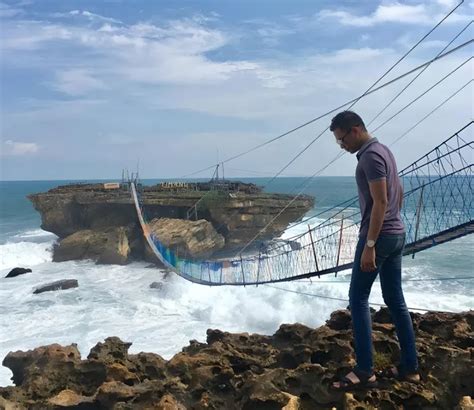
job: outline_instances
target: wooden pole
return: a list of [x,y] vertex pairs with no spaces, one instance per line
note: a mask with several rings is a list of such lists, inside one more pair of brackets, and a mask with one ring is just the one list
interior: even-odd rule
[[[342,215],[341,219],[341,223],[339,239],[338,248],[337,258],[336,265],[336,269],[339,265],[340,257],[340,254],[342,246],[343,224],[344,222],[344,215]],[[336,271],[336,277],[337,275],[337,269]]]
[[243,268],[243,261],[241,253],[240,255],[241,265],[241,269],[243,281],[244,287],[246,283],[245,280],[245,276]]
[[261,251],[259,251],[259,256],[258,260],[257,273],[256,285],[258,288],[258,283],[259,279],[260,269],[261,255]]
[[[421,188],[421,191],[419,200],[416,213],[417,218],[416,222],[415,231],[414,242],[416,242],[418,235],[420,221],[421,217],[421,213],[423,201],[423,196],[424,188],[424,184]],[[412,259],[414,259],[415,255],[415,250],[416,244],[413,249]]]
[[[316,271],[319,272],[319,268],[318,265],[316,252],[314,243],[313,239],[310,225],[308,223],[308,230],[311,242],[313,253],[314,258],[315,262]],[[319,275],[318,276],[319,278]]]

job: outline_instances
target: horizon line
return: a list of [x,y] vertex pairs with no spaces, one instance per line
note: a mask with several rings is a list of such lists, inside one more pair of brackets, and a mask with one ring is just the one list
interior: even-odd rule
[[[85,182],[94,181],[121,181],[121,178],[75,178],[67,179],[61,178],[63,179],[5,179],[7,180],[0,179],[0,182],[42,182],[65,181],[81,181]],[[210,180],[213,178],[190,178],[168,177],[149,177],[145,178],[139,178],[144,181],[149,180],[177,180],[181,181],[186,180]],[[233,176],[224,179],[267,179],[272,177],[259,176],[251,177],[253,176]],[[354,175],[324,175],[322,176],[311,177],[314,179],[317,178],[325,178],[329,177],[336,178],[354,177]],[[303,178],[309,178],[312,176],[308,175],[309,176],[302,175],[300,176],[297,175],[293,176],[280,176],[275,179]]]

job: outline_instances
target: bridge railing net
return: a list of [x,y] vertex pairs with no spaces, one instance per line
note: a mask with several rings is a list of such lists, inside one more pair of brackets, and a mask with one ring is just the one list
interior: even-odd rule
[[452,228],[473,220],[474,213],[473,204],[473,147],[471,122],[467,127],[450,138],[430,152],[400,172],[401,179],[405,193],[402,215],[405,225],[407,236],[407,243],[411,243],[421,239]]
[[[292,245],[288,241],[269,246],[257,254],[223,261],[197,261],[181,258],[160,242],[158,238],[145,227],[144,232],[153,242],[155,251],[166,266],[185,278],[195,282],[212,285],[236,285],[259,284],[298,279],[304,277],[328,274],[350,268],[358,239],[361,217],[356,198],[341,208],[335,208],[331,216],[310,228],[304,233],[292,238]],[[473,182],[473,148],[471,122],[457,133],[399,173],[404,190],[404,203],[401,214],[406,227],[408,245],[418,240],[473,220],[472,188]]]

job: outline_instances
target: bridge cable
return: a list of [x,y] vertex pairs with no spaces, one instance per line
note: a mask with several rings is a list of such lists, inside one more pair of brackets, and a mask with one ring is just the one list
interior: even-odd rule
[[469,62],[473,59],[473,56],[471,56],[462,63],[452,71],[445,76],[432,86],[429,88],[423,93],[413,100],[408,104],[394,114],[377,127],[370,132],[374,133],[384,126],[396,116],[404,110],[410,106],[434,88],[456,71]]
[[[380,82],[384,78],[402,61],[423,41],[440,25],[462,4],[464,0],[463,0],[440,21],[400,58],[360,96],[353,102],[350,105],[346,110],[349,110],[362,98]],[[267,186],[271,183],[285,170],[315,143],[330,127],[328,126],[313,139],[301,150],[282,168],[272,177],[266,185]]]
[[[409,282],[414,282],[437,281],[460,280],[470,280],[474,279],[474,276],[466,276],[464,277],[446,277],[436,278],[414,279],[402,279],[402,283]],[[317,279],[313,280],[307,280],[301,279],[303,280],[296,280],[292,283],[312,283],[310,284],[319,283],[350,283],[350,280],[321,280]]]
[[[346,102],[310,120],[305,123],[290,130],[253,147],[247,150],[219,162],[220,164],[226,163],[239,158],[276,141],[321,119],[329,115],[342,109],[348,105],[357,101],[364,97],[376,92],[410,75],[428,65],[436,61],[438,61],[448,56],[473,43],[474,39],[471,39],[442,54],[438,57],[432,59],[379,86],[360,96]],[[180,176],[179,178],[189,177],[214,168],[219,164],[214,164],[196,171]]]
[[[350,109],[404,59],[412,51],[425,39],[451,14],[465,1],[463,0],[439,22],[393,65],[373,84],[358,98],[347,108]],[[254,238],[241,249],[240,254],[245,251],[266,228],[272,224],[281,213],[289,207],[302,193],[312,179],[320,172],[321,172],[345,154],[335,156],[337,157],[316,173],[311,176],[304,184],[302,190],[280,211],[278,215],[273,218]],[[270,179],[266,185],[267,186],[271,183],[285,170],[294,162],[316,142],[329,128],[328,126],[314,138],[301,150],[282,168]],[[404,107],[387,120],[374,130],[375,131],[379,129],[390,121],[428,92],[439,84],[473,58],[471,57],[431,87],[405,107]],[[465,31],[470,24],[468,24],[465,28],[452,39],[446,48],[441,51],[435,58],[439,56],[449,45]],[[408,88],[419,75],[408,84],[390,103],[391,104],[404,91]],[[422,72],[423,73],[431,63],[429,63]]]
[[[385,112],[387,108],[391,106],[393,102],[395,102],[402,93],[412,84],[430,67],[431,63],[423,68],[410,82],[386,104],[375,116],[375,117],[370,120],[367,125],[367,129],[383,112]],[[448,49],[451,44],[465,31],[466,31],[473,21],[471,20],[455,37],[451,39],[451,41],[435,56],[438,57],[447,49]]]
[[[328,209],[322,210],[311,216],[307,217],[301,221],[291,225],[292,228],[301,224],[305,224],[309,221],[320,216],[338,208],[342,208],[335,214],[331,216],[333,217],[341,213],[349,208],[353,205],[358,201],[358,196],[355,196],[343,202],[333,206]],[[461,87],[439,104],[432,110],[421,119],[414,125],[407,130],[389,145],[391,147],[403,138],[440,108],[446,104],[450,100],[470,84],[474,81],[473,79],[471,79]],[[305,234],[299,234],[292,237],[286,238],[284,239],[288,241],[295,240],[303,236]],[[328,220],[326,220],[312,229],[316,228]],[[453,136],[462,131],[460,130]],[[471,121],[468,125],[469,125],[473,122]]]
[[[320,211],[313,215],[305,218],[302,220],[290,226],[294,227],[306,223],[311,220],[338,208],[343,208],[334,215],[333,214],[331,218],[339,214],[349,208],[357,202],[358,198],[359,197],[355,196],[339,204],[332,206],[331,208]],[[442,102],[438,105],[415,124],[407,130],[389,145],[391,147],[403,138],[410,132],[429,117],[440,108],[444,105],[465,88],[474,81],[473,79],[471,79]],[[286,238],[284,239],[288,241],[295,240],[299,238],[305,234],[299,234],[292,237]],[[322,224],[328,220],[326,220],[320,223]]]
[[[471,56],[462,63],[439,80],[434,84],[427,89],[422,93],[412,100],[380,125],[376,128],[370,131],[370,133],[373,133],[381,128],[412,105],[430,91],[440,84],[445,80],[470,61],[473,57]],[[300,187],[307,186],[307,181],[302,181],[304,182],[295,188],[297,189]],[[459,91],[464,88],[467,84],[464,85]],[[307,179],[312,180],[312,176]],[[449,100],[447,98],[446,102]]]
[[[391,147],[403,138],[414,129],[429,117],[453,98],[471,83],[474,81],[471,79],[460,88],[444,100],[415,124],[407,130],[389,145]],[[348,208],[352,205],[357,202],[358,197],[355,196],[339,204],[335,205],[328,209],[321,211],[314,215],[310,216],[295,224],[291,227],[297,226],[301,224],[306,223],[310,220],[329,212],[337,208],[344,206],[336,215],[340,213]],[[287,238],[285,240],[293,240],[303,236],[300,234],[293,237]],[[381,128],[385,123],[378,127]],[[463,31],[466,29],[464,27]],[[411,105],[414,101],[413,102],[408,105]]]
[[398,142],[403,138],[411,131],[418,126],[418,125],[429,117],[446,103],[454,97],[465,88],[474,81],[473,79],[471,79],[442,102],[420,120],[396,139],[389,145],[390,147],[397,143]]
[[[298,294],[300,295],[313,297],[349,303],[349,300],[342,298],[340,298],[312,293],[293,290],[279,287],[272,285],[266,284],[262,284],[264,286],[286,292]],[[456,314],[460,312],[445,311],[439,310],[434,310],[423,308],[406,307],[408,310],[421,311],[436,313],[441,313]],[[374,306],[383,307],[387,305],[379,303],[370,302],[367,304]]]
[[[302,188],[295,197],[291,199],[285,207],[264,226],[237,254],[238,255],[243,253],[277,218],[294,202],[300,197],[306,188],[313,179],[344,155],[346,153],[342,151],[323,167],[317,170],[314,174],[309,177],[301,184],[298,187],[302,186]],[[470,61],[473,57],[471,56],[447,74],[405,106],[376,129],[379,129],[406,109],[434,88],[445,80]],[[307,145],[304,150],[299,153],[303,152],[311,145]],[[293,161],[298,157],[294,157],[292,161]]]

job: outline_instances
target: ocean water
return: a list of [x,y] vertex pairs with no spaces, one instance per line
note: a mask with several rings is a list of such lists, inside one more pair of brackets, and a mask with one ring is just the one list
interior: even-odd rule
[[[0,360],[10,351],[25,350],[52,343],[68,344],[76,342],[84,358],[91,347],[108,336],[118,336],[133,343],[130,352],[153,351],[168,359],[192,339],[205,341],[207,328],[218,328],[226,331],[273,334],[281,324],[298,322],[314,327],[324,324],[332,311],[348,306],[346,302],[293,293],[267,286],[227,287],[208,287],[191,283],[173,274],[167,274],[144,263],[138,262],[123,266],[99,266],[89,261],[76,261],[53,263],[51,252],[56,236],[40,229],[40,217],[26,198],[28,194],[45,191],[51,188],[71,181],[36,181],[32,182],[0,182]],[[473,275],[474,236],[468,236],[420,253],[414,259],[405,256],[403,273],[405,295],[408,306],[415,308],[461,311],[473,308],[474,281],[461,279],[442,280],[445,278],[461,278]],[[308,188],[306,192],[316,197],[316,211],[320,211],[340,203],[356,194],[354,180],[350,177],[319,177]],[[347,299],[349,272],[342,272],[336,277],[331,275],[312,280],[277,284],[279,288],[338,298]],[[31,292],[38,285],[61,279],[79,280],[79,288],[35,295]],[[289,193],[304,180],[300,178],[279,178],[269,187],[270,191]],[[32,268],[32,273],[9,279],[4,278],[9,270],[17,266]],[[0,385],[10,385],[11,371],[0,366]],[[371,293],[371,302],[383,303],[378,282]],[[289,237],[306,228],[300,225],[288,229],[283,236]],[[148,286],[153,282],[162,282],[162,289],[152,289]],[[241,179],[247,182],[265,184],[265,179]],[[144,183],[156,183],[158,180],[149,180]]]

